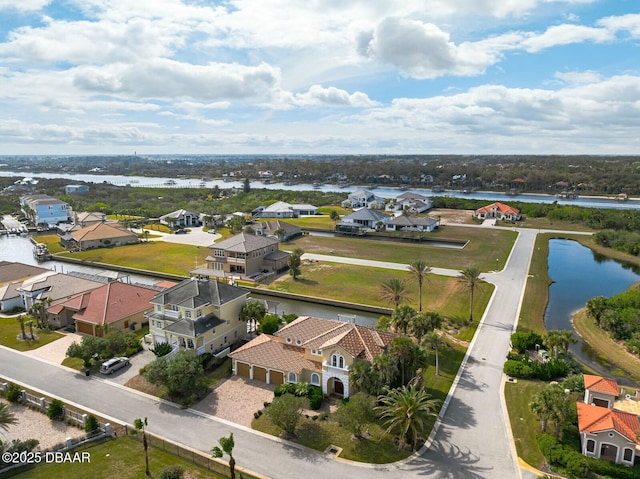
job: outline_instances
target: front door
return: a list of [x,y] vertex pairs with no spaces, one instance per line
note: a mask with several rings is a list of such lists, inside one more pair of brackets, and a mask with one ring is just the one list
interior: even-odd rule
[[334,378],[334,393],[337,395],[343,396],[344,394],[344,386],[341,380],[336,378]]

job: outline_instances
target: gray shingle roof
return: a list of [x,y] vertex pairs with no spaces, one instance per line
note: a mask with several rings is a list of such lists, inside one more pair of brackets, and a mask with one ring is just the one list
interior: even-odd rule
[[390,216],[372,209],[368,208],[364,208],[357,210],[350,214],[343,217],[343,223],[345,220],[376,221],[381,221],[389,218]]
[[186,336],[196,337],[224,323],[224,320],[221,319],[212,314],[195,319],[184,318],[175,322],[164,328],[167,331]]
[[221,305],[248,294],[247,290],[212,280],[198,280],[193,278],[184,281],[158,294],[150,301],[152,304],[173,305],[180,306],[192,309],[209,304]]
[[214,244],[208,248],[228,251],[248,253],[256,250],[278,244],[278,240],[273,238],[243,233],[241,233],[232,237]]

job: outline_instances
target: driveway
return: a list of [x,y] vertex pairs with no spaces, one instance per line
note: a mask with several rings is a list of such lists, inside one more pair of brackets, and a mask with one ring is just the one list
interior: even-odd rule
[[36,349],[31,350],[24,353],[26,355],[42,360],[58,365],[60,365],[66,357],[66,352],[71,344],[74,342],[80,343],[83,336],[75,333],[63,333],[64,337],[42,346]]

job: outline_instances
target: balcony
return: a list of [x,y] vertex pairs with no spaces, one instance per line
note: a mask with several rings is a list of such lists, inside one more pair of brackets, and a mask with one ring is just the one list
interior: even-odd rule
[[245,258],[227,257],[227,261],[228,263],[237,264],[242,264],[242,265],[246,264],[246,260]]

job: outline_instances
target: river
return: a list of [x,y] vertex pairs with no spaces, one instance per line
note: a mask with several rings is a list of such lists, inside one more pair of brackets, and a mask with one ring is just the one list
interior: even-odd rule
[[[81,181],[89,183],[108,183],[121,186],[142,187],[187,188],[205,187],[210,188],[217,186],[221,188],[243,188],[243,181],[226,182],[222,180],[205,180],[194,178],[173,178],[111,175],[52,173],[42,173],[10,171],[0,171],[0,177],[13,177],[21,179],[27,176],[31,178],[64,179],[69,179],[70,183]],[[422,188],[411,188],[406,191],[430,197],[439,197],[446,196],[490,201],[511,202],[515,201],[531,203],[550,203],[557,202],[558,204],[597,208],[626,209],[640,209],[640,199],[631,199],[625,202],[617,201],[613,198],[595,197],[579,197],[575,199],[558,198],[554,195],[536,194],[520,194],[512,197],[504,192],[476,191],[469,193],[464,193],[458,190],[448,190],[441,192],[434,192],[430,189]],[[303,191],[315,190],[323,192],[344,192],[345,198],[350,193],[359,189],[371,189],[366,186],[351,185],[343,187],[333,184],[324,184],[320,185],[302,184],[285,185],[281,183],[269,183],[251,182],[252,187],[256,188]],[[385,198],[394,198],[405,191],[395,187],[378,187],[372,190],[376,195]],[[173,182],[169,186],[166,182]]]

